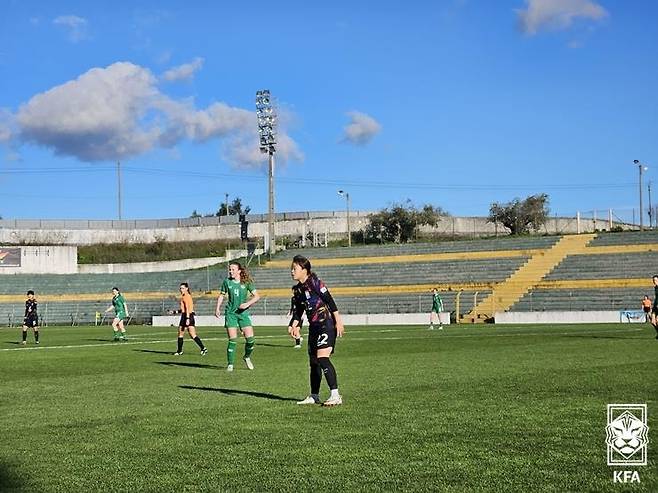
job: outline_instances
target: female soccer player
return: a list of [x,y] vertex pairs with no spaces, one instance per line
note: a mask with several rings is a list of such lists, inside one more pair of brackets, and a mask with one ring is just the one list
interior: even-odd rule
[[27,332],[29,327],[33,328],[34,334],[35,344],[39,344],[39,326],[37,308],[37,302],[35,298],[33,290],[27,290],[27,299],[25,303],[25,310],[22,331],[22,343],[24,346],[27,342]]
[[434,323],[436,319],[438,321],[439,329],[442,331],[443,327],[440,315],[443,311],[443,302],[438,292],[437,288],[432,288],[431,293],[432,291],[433,299],[432,308],[430,314],[430,324],[429,329],[432,330],[434,329]]
[[645,315],[645,322],[650,322],[650,315],[652,307],[652,301],[647,294],[642,299],[641,303],[643,311]]
[[342,398],[338,390],[337,375],[334,367],[330,360],[330,356],[334,351],[337,337],[342,337],[344,330],[342,319],[337,307],[325,284],[311,271],[311,262],[300,254],[293,258],[291,269],[291,277],[298,282],[293,288],[294,296],[293,320],[289,330],[291,337],[299,338],[301,318],[305,311],[309,325],[308,348],[310,368],[310,383],[311,391],[309,396],[297,404],[303,405],[320,403],[319,393],[323,373],[330,389],[330,398],[324,402],[324,406],[334,406],[342,404]]
[[187,329],[189,335],[195,342],[199,346],[201,355],[205,356],[207,353],[207,349],[200,338],[196,335],[194,306],[188,283],[184,282],[178,286],[181,294],[180,305],[180,309],[173,313],[180,313],[181,317],[179,325],[177,344],[177,351],[174,355],[179,356],[183,354],[183,347],[185,331]]
[[105,310],[106,313],[114,309],[115,311],[115,316],[112,323],[114,334],[114,341],[120,340],[122,341],[126,340],[126,332],[123,320],[128,317],[127,305],[123,296],[117,287],[113,287],[112,290],[113,296],[112,301],[112,305]]
[[227,357],[227,371],[233,371],[237,341],[237,331],[239,327],[245,339],[245,351],[243,359],[248,369],[253,371],[254,367],[251,358],[255,344],[254,332],[251,319],[247,310],[261,298],[254,287],[253,282],[247,270],[238,261],[231,261],[229,265],[228,273],[229,277],[223,281],[217,301],[215,315],[219,318],[221,304],[226,296],[227,302],[225,309],[225,326],[228,338]]

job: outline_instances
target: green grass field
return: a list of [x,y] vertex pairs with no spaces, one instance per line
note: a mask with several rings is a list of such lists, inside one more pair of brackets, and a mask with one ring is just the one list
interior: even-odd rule
[[[283,329],[257,328],[258,344],[253,360],[257,368],[252,373],[239,364],[233,374],[225,371],[225,336],[219,328],[198,330],[211,352],[204,358],[187,338],[183,357],[176,357],[174,328],[129,327],[129,342],[111,343],[109,327],[44,328],[41,347],[18,345],[19,329],[0,329],[0,368],[3,378],[0,408],[3,429],[0,445],[0,491],[8,491],[444,491],[658,491],[658,375],[658,342],[647,324],[562,326],[452,326],[442,331],[428,331],[423,327],[349,327],[333,358],[345,404],[337,409],[294,404],[308,393],[307,351],[294,349]],[[605,425],[607,403],[647,403],[649,420],[649,465],[627,469],[640,471],[640,485],[613,484],[613,468],[606,465]],[[323,381],[323,398],[329,394]]]

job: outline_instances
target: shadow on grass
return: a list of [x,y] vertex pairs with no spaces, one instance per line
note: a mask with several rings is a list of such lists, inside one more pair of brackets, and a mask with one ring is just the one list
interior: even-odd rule
[[16,491],[14,492],[26,491],[24,483],[21,481],[20,477],[14,470],[10,465],[4,463],[0,463],[0,491]]
[[290,344],[285,345],[283,344],[274,344],[257,342],[256,346],[270,347],[285,348],[293,348],[294,346]]
[[615,339],[613,340],[626,339],[628,340],[633,339],[642,339],[643,337],[632,336],[626,335],[599,335],[593,334],[589,335],[579,334],[569,334],[562,337],[571,338],[597,339]]
[[5,344],[10,345],[21,345],[21,343],[17,341],[6,341]]
[[206,387],[201,387],[186,385],[179,385],[179,388],[193,390],[198,390],[212,392],[217,392],[228,395],[242,395],[266,399],[273,400],[297,402],[296,398],[285,397],[273,394],[260,392],[237,390],[233,389]]
[[170,351],[163,351],[144,349],[134,349],[133,351],[146,353],[159,354],[170,355],[173,353]]
[[222,367],[215,365],[204,364],[196,363],[192,363],[168,361],[167,362],[163,361],[158,361],[157,364],[168,366],[176,366],[192,368],[213,369],[219,369]]

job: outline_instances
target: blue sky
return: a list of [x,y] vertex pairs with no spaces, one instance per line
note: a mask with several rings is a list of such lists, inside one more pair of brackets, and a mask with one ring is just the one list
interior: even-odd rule
[[410,198],[417,205],[432,203],[456,215],[487,215],[490,204],[544,192],[549,194],[551,213],[563,214],[612,208],[627,216],[638,203],[638,170],[632,159],[647,163],[644,185],[658,176],[658,3],[652,1],[594,0],[481,0],[336,2],[199,2],[147,1],[47,2],[0,0],[0,214],[5,218],[116,218],[116,160],[123,164],[123,218],[187,217],[192,211],[214,212],[225,195],[241,197],[256,213],[267,210],[266,162],[256,149],[255,90],[269,88],[276,97],[280,115],[280,142],[276,168],[277,211],[342,210],[346,201],[335,192],[340,188],[350,192],[353,210],[375,210]]

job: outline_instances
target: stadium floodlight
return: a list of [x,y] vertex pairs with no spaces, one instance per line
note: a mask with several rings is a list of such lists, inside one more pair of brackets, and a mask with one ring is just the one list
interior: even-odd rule
[[648,167],[643,164],[639,160],[635,159],[633,163],[638,166],[639,174],[639,221],[640,231],[644,231],[643,224],[643,197],[642,180],[643,172],[648,170]]
[[273,106],[271,94],[269,90],[258,90],[256,93],[256,113],[258,121],[259,148],[262,153],[268,154],[269,168],[268,176],[269,190],[268,225],[268,232],[269,240],[268,253],[270,257],[275,253],[274,209],[274,154],[276,151],[276,113]]
[[350,197],[349,193],[343,190],[338,190],[338,195],[346,197],[346,219],[347,225],[348,243],[348,247],[351,247],[351,238],[350,215]]

